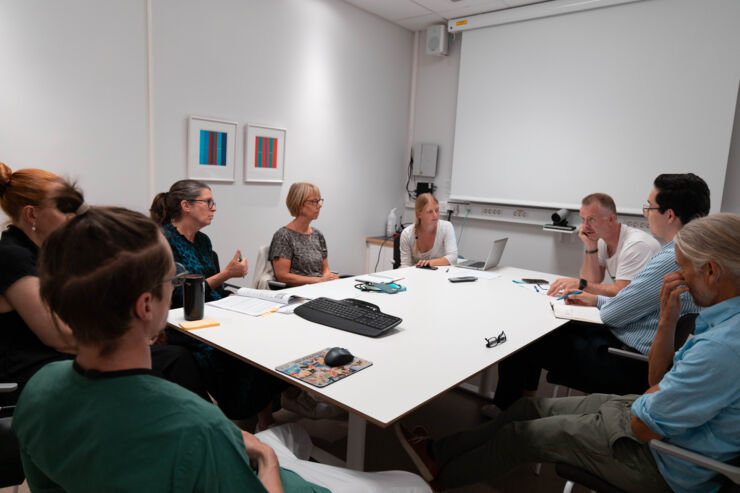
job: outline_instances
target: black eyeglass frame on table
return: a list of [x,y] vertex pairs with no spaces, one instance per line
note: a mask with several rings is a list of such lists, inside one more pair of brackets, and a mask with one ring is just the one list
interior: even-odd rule
[[504,329],[498,336],[494,336],[489,338],[483,338],[486,342],[486,347],[491,348],[495,347],[506,342],[507,338]]

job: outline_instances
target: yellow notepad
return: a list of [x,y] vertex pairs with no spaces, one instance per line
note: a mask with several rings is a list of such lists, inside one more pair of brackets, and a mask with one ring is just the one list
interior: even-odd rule
[[193,321],[183,321],[179,323],[180,327],[186,330],[191,330],[198,329],[215,326],[219,326],[220,324],[217,320],[209,318],[205,319]]

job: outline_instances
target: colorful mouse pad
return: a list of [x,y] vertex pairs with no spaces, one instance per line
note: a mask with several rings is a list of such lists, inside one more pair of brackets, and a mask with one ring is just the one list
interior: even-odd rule
[[324,387],[372,365],[372,362],[355,357],[353,361],[344,366],[331,367],[324,364],[324,357],[331,348],[325,348],[325,349],[282,365],[278,366],[276,370],[304,381],[319,388]]

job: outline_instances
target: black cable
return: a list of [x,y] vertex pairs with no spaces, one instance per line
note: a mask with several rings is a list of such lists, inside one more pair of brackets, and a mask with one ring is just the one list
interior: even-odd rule
[[380,258],[382,251],[382,249],[386,243],[388,241],[389,237],[385,237],[383,241],[380,246],[377,260],[373,272],[377,272],[377,270],[379,263]]
[[413,153],[410,158],[410,159],[407,172],[407,181],[405,189],[406,189],[408,196],[409,200],[413,200],[414,198],[411,191],[408,189],[412,175],[413,163],[414,162]]

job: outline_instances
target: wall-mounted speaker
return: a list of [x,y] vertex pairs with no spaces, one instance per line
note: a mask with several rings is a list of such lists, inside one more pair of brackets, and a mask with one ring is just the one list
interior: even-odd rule
[[448,36],[446,25],[442,24],[436,24],[428,27],[426,31],[426,53],[430,55],[445,56],[448,54]]

